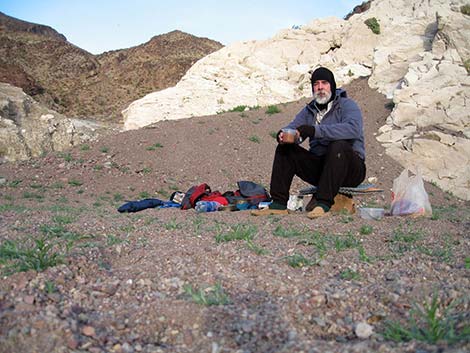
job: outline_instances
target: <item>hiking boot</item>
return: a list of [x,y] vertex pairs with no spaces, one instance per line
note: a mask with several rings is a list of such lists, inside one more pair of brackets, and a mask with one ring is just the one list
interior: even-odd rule
[[353,214],[356,212],[355,208],[355,204],[354,200],[351,196],[347,196],[342,194],[338,194],[334,199],[334,203],[331,208],[330,211],[337,213],[341,212],[345,212],[349,214]]
[[251,215],[256,216],[260,216],[279,215],[288,215],[288,210],[286,209],[275,209],[265,208],[263,209],[253,210],[251,211]]
[[330,212],[326,211],[320,206],[315,206],[314,209],[307,214],[307,217],[311,219],[314,219],[322,217],[329,216],[330,214]]

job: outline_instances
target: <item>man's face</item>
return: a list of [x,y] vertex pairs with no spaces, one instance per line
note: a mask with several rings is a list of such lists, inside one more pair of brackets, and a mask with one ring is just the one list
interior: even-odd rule
[[324,104],[328,102],[330,99],[332,94],[331,93],[331,87],[329,82],[325,80],[318,80],[313,83],[313,97],[316,101],[316,102],[320,104]]

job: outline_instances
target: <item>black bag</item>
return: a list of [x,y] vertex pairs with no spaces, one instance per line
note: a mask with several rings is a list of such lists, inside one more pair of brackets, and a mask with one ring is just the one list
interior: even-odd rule
[[247,200],[250,205],[257,206],[261,202],[271,201],[271,198],[267,190],[262,186],[254,182],[248,181],[238,181],[237,183],[239,187],[238,191],[240,196]]

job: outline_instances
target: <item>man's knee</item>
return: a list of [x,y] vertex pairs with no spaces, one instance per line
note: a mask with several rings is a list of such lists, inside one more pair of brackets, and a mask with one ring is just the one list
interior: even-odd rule
[[278,144],[275,151],[275,154],[278,154],[283,156],[287,156],[291,154],[295,153],[295,149],[299,146],[292,144]]

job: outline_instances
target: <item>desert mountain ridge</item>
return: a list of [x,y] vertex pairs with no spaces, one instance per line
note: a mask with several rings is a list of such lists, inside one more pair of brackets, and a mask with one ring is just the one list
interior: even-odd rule
[[8,83],[21,88],[39,102],[52,109],[71,118],[81,118],[119,122],[121,118],[121,111],[131,102],[150,92],[156,91],[175,85],[184,74],[197,60],[222,47],[221,43],[205,38],[200,38],[177,30],[155,36],[145,43],[126,49],[120,49],[94,55],[68,42],[64,36],[48,26],[26,22],[0,13],[0,82]]
[[9,16],[4,13],[0,11],[0,32],[7,31],[20,32],[31,33],[60,40],[67,41],[66,37],[51,27],[46,25],[38,24],[25,21]]

